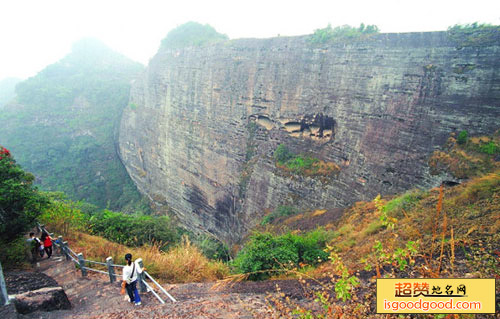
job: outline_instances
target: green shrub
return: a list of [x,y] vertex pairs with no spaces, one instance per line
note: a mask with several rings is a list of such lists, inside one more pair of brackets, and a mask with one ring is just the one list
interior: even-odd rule
[[23,265],[27,263],[31,257],[29,248],[27,245],[26,239],[22,236],[7,241],[1,240],[0,243],[0,261],[4,269],[10,269],[23,267]]
[[275,270],[292,265],[294,266],[298,264],[298,251],[293,240],[290,235],[276,237],[269,233],[257,233],[251,236],[250,240],[238,254],[234,260],[233,264],[238,271],[244,273],[249,273],[249,280],[256,280],[268,278],[271,273],[267,270]]
[[[39,218],[39,221],[50,226],[53,231],[59,232],[64,235],[68,234],[70,230],[82,230],[86,228],[89,215],[84,214],[79,208],[79,204],[66,199],[66,194],[59,192],[54,192],[52,193],[46,193],[46,195],[50,200],[50,202],[45,209],[42,210],[42,213]],[[90,208],[90,206],[83,206],[86,208]]]
[[244,247],[238,254],[232,264],[238,272],[249,274],[249,279],[256,280],[268,278],[275,271],[299,266],[302,263],[311,264],[315,264],[328,258],[328,253],[323,251],[326,241],[326,232],[317,230],[301,236],[289,233],[288,234],[275,236],[269,233],[256,233],[252,235],[247,243]]
[[479,147],[480,152],[485,153],[490,155],[494,155],[495,154],[500,153],[500,149],[493,141],[489,141],[491,142],[484,144]]
[[302,262],[311,265],[317,264],[318,262],[327,261],[329,254],[323,250],[326,246],[327,239],[327,232],[320,230],[317,230],[307,233],[302,236],[294,235],[295,244],[298,250],[299,262]]
[[461,145],[463,145],[467,142],[468,136],[468,132],[466,130],[462,130],[459,134],[457,139],[457,143]]
[[115,242],[130,246],[141,246],[147,243],[161,242],[166,246],[179,242],[180,238],[180,234],[178,230],[173,224],[168,216],[166,216],[128,215],[121,213],[104,210],[90,217],[88,227],[92,234],[98,235]]
[[276,148],[276,149],[274,153],[274,157],[277,162],[281,165],[282,165],[286,162],[291,159],[296,155],[292,153],[291,153],[286,146],[287,145],[281,144]]
[[325,162],[308,155],[299,154],[295,154],[289,150],[284,144],[280,144],[274,152],[274,156],[277,166],[284,170],[294,174],[310,176],[328,176],[340,170],[339,166],[332,162]]
[[222,242],[212,237],[202,235],[194,238],[193,241],[194,244],[199,247],[204,256],[212,260],[220,260],[226,262],[230,260],[230,255],[228,247]]

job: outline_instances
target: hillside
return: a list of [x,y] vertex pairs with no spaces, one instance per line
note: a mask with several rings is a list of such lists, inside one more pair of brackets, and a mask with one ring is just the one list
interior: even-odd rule
[[15,94],[15,86],[22,80],[15,78],[6,78],[1,80],[0,81],[0,109],[8,102],[14,98]]
[[17,99],[6,105],[0,114],[0,143],[13,151],[22,167],[36,175],[36,182],[43,190],[62,191],[75,200],[85,200],[102,208],[121,209],[127,211],[147,209],[116,154],[115,147],[115,129],[121,115],[122,109],[127,105],[130,83],[142,71],[142,66],[115,52],[96,40],[84,39],[74,45],[71,53],[59,61],[47,67],[35,76],[18,84],[16,91]]
[[[324,232],[325,247],[329,254],[328,260],[317,267],[294,264],[284,271],[280,265],[285,265],[283,257],[286,253],[272,250],[260,254],[250,248],[246,253],[250,258],[247,263],[266,265],[271,274],[285,273],[300,280],[304,289],[311,296],[308,301],[275,297],[272,302],[282,318],[298,312],[306,318],[389,318],[385,315],[375,315],[375,300],[376,278],[496,278],[496,296],[497,310],[500,305],[500,267],[500,156],[500,130],[492,136],[472,137],[458,143],[451,137],[444,152],[440,152],[439,157],[447,159],[440,168],[457,174],[457,164],[468,174],[460,177],[468,179],[461,183],[427,189],[414,189],[402,194],[386,197],[377,196],[374,200],[358,202],[345,209],[341,217],[333,210],[320,210],[297,212],[291,216],[279,216],[272,222],[259,227],[260,231],[271,235],[275,242],[289,234],[308,237],[312,230]],[[490,318],[494,315],[465,315],[451,318]],[[255,242],[259,235],[251,235],[250,240]],[[429,318],[426,314],[411,318]],[[490,142],[494,151],[488,152]],[[430,162],[436,161],[434,156]],[[320,294],[324,298],[316,298]]]
[[[209,262],[197,252],[196,248],[185,242],[164,252],[158,252],[158,245],[130,248],[73,230],[65,236],[72,248],[89,259],[103,261],[108,255],[118,262],[127,250],[143,258],[148,269],[179,300],[178,304],[157,305],[154,299],[146,299],[145,309],[132,309],[123,317],[148,317],[148,310],[159,316],[167,316],[175,313],[174,317],[226,318],[228,312],[240,319],[246,311],[247,318],[396,318],[392,316],[375,314],[375,278],[500,278],[498,242],[500,242],[500,147],[500,131],[491,136],[470,137],[460,142],[451,137],[446,149],[440,157],[448,158],[453,162],[458,156],[467,158],[470,163],[483,163],[468,171],[467,179],[457,185],[417,190],[389,197],[376,197],[373,201],[358,202],[344,210],[342,217],[337,209],[307,211],[303,212],[288,207],[274,213],[274,218],[265,218],[257,233],[252,234],[230,266],[235,274],[228,276],[225,266]],[[45,272],[55,276],[62,286],[68,286],[75,309],[51,313],[50,318],[84,317],[87,309],[95,309],[94,318],[114,318],[120,312],[116,305],[119,300],[112,286],[104,284],[106,276],[91,276],[91,281],[79,279],[79,272],[70,267],[56,263],[44,266]],[[310,255],[312,262],[292,260],[297,248],[288,239],[296,240],[304,245],[298,255]],[[268,271],[273,280],[234,282]],[[315,262],[317,250],[310,242],[319,239],[324,250],[323,259]],[[253,273],[237,274],[245,262],[257,266]],[[491,315],[466,315],[458,318],[491,318]],[[397,318],[431,318],[426,315],[408,316],[401,315]],[[100,292],[95,294],[87,292],[87,286]],[[216,284],[209,281],[226,277]],[[324,237],[309,234],[322,232]],[[500,292],[500,286],[497,281],[497,297]],[[482,147],[492,142],[495,147]],[[453,165],[441,169],[455,169]],[[191,305],[200,307],[192,310]]]

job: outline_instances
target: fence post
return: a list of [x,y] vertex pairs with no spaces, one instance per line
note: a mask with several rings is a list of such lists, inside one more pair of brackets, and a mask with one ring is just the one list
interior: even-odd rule
[[58,236],[58,240],[57,240],[59,244],[58,247],[59,245],[59,250],[61,255],[65,254],[63,252],[63,238],[62,236]]
[[87,272],[85,268],[85,263],[84,258],[82,253],[80,253],[77,255],[79,263],[81,270],[83,278],[84,277],[87,275]]
[[4,279],[2,267],[0,262],[0,306],[1,306],[9,304],[9,300],[6,288],[6,284]]
[[[140,286],[140,291],[143,293],[147,292],[147,288],[144,282],[143,281],[145,277],[144,274],[144,270],[142,273],[138,274],[138,278]],[[142,258],[140,258],[135,261],[139,264],[139,265],[142,269],[144,267],[143,264]]]
[[107,264],[110,281],[110,283],[114,283],[116,279],[115,276],[114,267],[112,266],[113,262],[113,260],[111,256],[106,259],[106,264]]
[[67,247],[68,244],[67,241],[64,241],[62,244],[63,248],[63,252],[66,257],[66,261],[67,259],[69,262],[70,258],[70,257]]

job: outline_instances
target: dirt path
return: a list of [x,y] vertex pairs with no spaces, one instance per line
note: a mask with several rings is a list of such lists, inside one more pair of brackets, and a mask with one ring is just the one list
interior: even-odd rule
[[275,284],[270,282],[265,284],[247,283],[213,290],[213,283],[197,283],[170,285],[164,287],[179,301],[175,303],[168,301],[163,305],[150,293],[141,294],[143,306],[136,306],[125,300],[123,295],[119,295],[120,287],[120,282],[110,283],[106,275],[89,272],[88,277],[82,277],[80,271],[75,268],[72,262],[66,260],[60,256],[56,255],[49,259],[40,260],[37,270],[43,272],[57,281],[59,285],[63,287],[72,305],[72,309],[49,312],[37,312],[19,317],[25,319],[98,318],[209,318],[263,318],[268,317],[268,308],[265,301],[266,291],[273,291]]

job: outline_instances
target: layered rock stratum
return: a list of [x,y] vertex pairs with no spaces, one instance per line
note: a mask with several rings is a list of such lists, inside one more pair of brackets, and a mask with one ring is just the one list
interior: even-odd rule
[[[438,186],[448,176],[431,176],[427,163],[430,154],[444,144],[451,134],[466,130],[471,134],[490,133],[499,127],[500,107],[499,41],[485,46],[457,48],[444,32],[424,33],[380,34],[361,41],[311,45],[307,36],[233,40],[202,47],[160,50],[150,63],[142,77],[133,84],[129,106],[123,113],[119,135],[119,152],[123,163],[139,190],[158,205],[168,206],[186,226],[194,230],[209,232],[228,242],[238,241],[268,212],[281,205],[293,205],[301,209],[344,207],[356,201],[373,199],[376,195],[398,193],[416,187]],[[340,172],[329,176],[303,176],[284,171],[276,166],[272,154],[280,143],[296,153],[303,153],[340,166]]]

